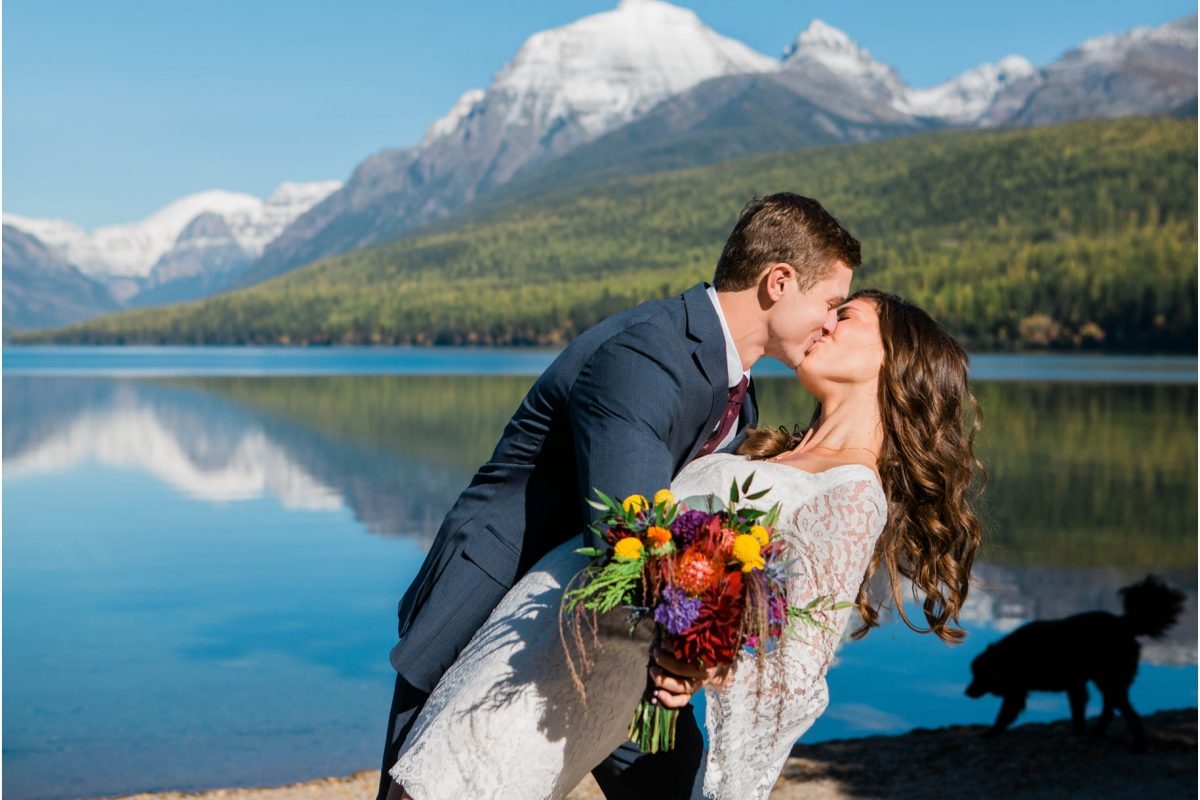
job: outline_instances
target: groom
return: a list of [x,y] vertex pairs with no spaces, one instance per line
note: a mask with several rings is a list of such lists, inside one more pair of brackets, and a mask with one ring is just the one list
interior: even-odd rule
[[[712,288],[700,283],[678,296],[647,303],[612,316],[579,335],[535,382],[504,430],[494,452],[449,511],[422,566],[399,605],[399,642],[391,651],[391,663],[398,673],[389,721],[378,800],[401,796],[388,775],[430,691],[509,588],[542,556],[570,536],[578,536],[598,514],[586,502],[595,487],[619,499],[635,493],[651,497],[694,457],[735,449],[758,416],[748,369],[765,354],[795,369],[816,339],[837,325],[835,309],[847,296],[853,268],[860,263],[860,244],[815,200],[787,192],[752,200],[742,212],[720,255]],[[649,673],[659,703],[681,710],[675,750],[648,756],[628,741],[592,772],[607,798],[687,798],[699,795],[704,743],[688,701],[696,684],[683,666],[664,657]]]

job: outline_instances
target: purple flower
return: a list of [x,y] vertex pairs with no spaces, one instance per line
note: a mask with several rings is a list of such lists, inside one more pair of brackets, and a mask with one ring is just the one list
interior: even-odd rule
[[768,606],[768,623],[774,625],[782,624],[786,619],[786,602],[783,597],[775,596],[770,598]]
[[655,610],[654,617],[656,622],[663,625],[670,634],[677,635],[683,633],[692,625],[699,613],[702,601],[698,598],[691,598],[681,589],[671,586],[666,586],[662,592],[662,600]]
[[699,510],[690,510],[678,516],[672,524],[672,531],[680,549],[685,548],[693,543],[709,520],[711,515]]

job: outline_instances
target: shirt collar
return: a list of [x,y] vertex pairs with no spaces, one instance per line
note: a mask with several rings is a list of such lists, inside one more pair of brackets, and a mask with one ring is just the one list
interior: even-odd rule
[[730,388],[737,386],[743,377],[749,377],[749,372],[744,370],[737,348],[719,302],[715,288],[711,285],[706,288],[708,296],[716,311],[726,343],[727,367],[727,383]]

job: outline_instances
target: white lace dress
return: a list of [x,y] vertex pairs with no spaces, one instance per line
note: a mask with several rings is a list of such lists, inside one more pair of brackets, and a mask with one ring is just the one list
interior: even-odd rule
[[[573,539],[547,554],[508,593],[434,689],[412,730],[409,746],[389,772],[416,800],[457,800],[464,797],[542,800],[563,797],[627,738],[628,726],[645,686],[652,625],[644,621],[630,638],[623,611],[616,610],[601,621],[601,646],[592,669],[584,676],[586,703],[579,698],[563,653],[559,625],[562,588],[588,560],[571,552],[580,543]],[[733,454],[713,454],[688,464],[670,487],[678,498],[712,493],[724,499],[734,478],[740,483],[753,471],[755,489],[771,488],[768,496],[750,504],[765,508],[778,501],[782,511],[776,529],[791,545],[789,599],[802,603],[819,594],[853,600],[886,518],[886,500],[875,473],[865,466],[848,465],[813,474],[776,462],[752,462]],[[767,797],[796,739],[809,727],[829,703],[825,675],[853,608],[827,614],[826,622],[837,634],[805,626],[781,648],[769,654],[762,669],[752,657],[742,657],[731,679],[720,690],[706,689],[709,744],[704,785],[705,797],[735,800]]]

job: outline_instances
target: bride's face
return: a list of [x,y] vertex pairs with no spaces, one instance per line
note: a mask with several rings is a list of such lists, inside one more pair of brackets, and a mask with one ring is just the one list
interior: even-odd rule
[[878,314],[874,303],[865,299],[855,299],[837,308],[838,322],[833,331],[824,333],[813,345],[796,371],[799,380],[813,394],[819,398],[835,385],[853,385],[874,386],[884,361],[884,351],[881,338]]

